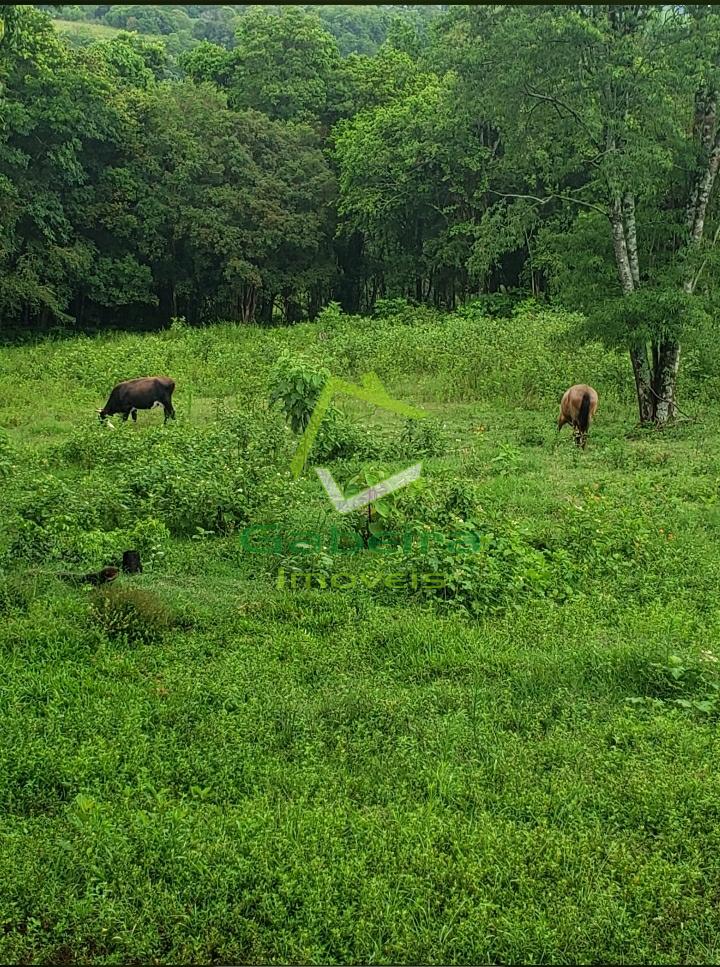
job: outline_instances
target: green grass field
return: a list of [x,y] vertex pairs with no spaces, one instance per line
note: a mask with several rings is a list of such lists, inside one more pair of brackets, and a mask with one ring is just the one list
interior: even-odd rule
[[[625,357],[576,340],[576,317],[528,307],[508,321],[466,312],[443,318],[346,319],[329,310],[318,324],[266,331],[228,326],[136,336],[76,337],[0,349],[0,510],[0,651],[3,718],[0,749],[0,955],[6,963],[715,963],[720,955],[720,754],[718,685],[720,412],[712,402],[712,381],[695,379],[690,349],[683,407],[698,418],[661,433],[637,431]],[[481,547],[454,553],[435,545],[406,552],[297,547],[338,527],[349,538],[363,522],[339,520],[311,470],[295,481],[288,470],[296,439],[267,401],[273,366],[284,351],[350,380],[374,369],[393,395],[430,411],[422,433],[361,404],[345,406],[331,469],[342,483],[366,465],[391,472],[422,456],[424,484],[392,500],[387,527],[472,530]],[[94,414],[116,380],[162,371],[175,377],[177,420],[164,427],[158,410],[103,429]],[[561,392],[580,379],[597,387],[601,404],[586,452],[578,452],[567,429],[557,442],[553,425]],[[55,573],[101,567],[131,545],[142,550],[146,570],[102,592],[66,584]],[[444,572],[448,585],[438,590],[385,586],[384,574]],[[272,523],[283,544],[258,551],[243,541],[243,527]],[[327,586],[277,588],[278,570],[319,574]],[[354,577],[353,587],[330,587],[337,574]]]

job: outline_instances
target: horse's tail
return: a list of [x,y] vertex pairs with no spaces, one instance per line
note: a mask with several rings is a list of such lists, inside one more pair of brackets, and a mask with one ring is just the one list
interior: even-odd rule
[[589,425],[591,398],[590,393],[586,391],[583,396],[578,415],[578,428],[583,433],[587,432]]

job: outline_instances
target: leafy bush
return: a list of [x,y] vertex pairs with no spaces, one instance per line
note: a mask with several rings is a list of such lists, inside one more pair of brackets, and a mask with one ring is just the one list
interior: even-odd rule
[[223,415],[210,429],[184,425],[154,428],[142,433],[110,433],[97,436],[90,429],[76,434],[62,451],[103,478],[102,487],[116,494],[121,493],[124,519],[156,518],[164,523],[172,534],[190,536],[199,528],[209,532],[230,533],[247,520],[256,489],[274,472],[274,462],[287,443],[281,424],[268,411],[247,413],[234,412]]
[[483,294],[455,310],[460,318],[474,315],[479,313],[490,318],[510,318],[521,300],[519,296],[509,293],[498,292]]
[[331,301],[321,310],[316,319],[317,324],[325,328],[334,328],[346,318],[339,303]]
[[399,316],[403,314],[409,309],[415,308],[405,298],[381,298],[376,300],[373,310],[373,314],[374,318],[390,318]]
[[112,639],[131,644],[154,644],[161,640],[162,636],[177,624],[177,617],[168,604],[155,594],[143,589],[119,585],[96,589],[91,596],[91,612],[94,619]]
[[[270,405],[275,405],[279,403],[292,430],[297,434],[302,434],[308,425],[319,396],[330,376],[328,369],[315,367],[306,360],[294,358],[286,352],[280,357],[271,377]],[[314,459],[324,461],[364,454],[371,450],[373,443],[367,429],[350,420],[341,410],[331,404],[324,416],[312,449]]]
[[330,376],[328,369],[314,369],[307,361],[295,358],[285,352],[278,361],[271,375],[270,392],[270,404],[274,405],[279,403],[293,432],[299,435],[306,429],[319,396]]
[[[439,598],[447,605],[477,616],[510,608],[518,608],[526,598],[531,597],[562,601],[572,595],[572,588],[567,576],[567,556],[563,553],[536,549],[522,532],[510,526],[494,527],[475,521],[458,521],[450,534],[440,536],[431,525],[415,525],[414,530],[415,539],[410,549],[383,559],[382,567],[403,575],[412,587],[413,574],[417,580],[417,587],[408,593],[421,598]],[[421,579],[424,574],[442,576],[442,586],[424,586]]]
[[720,683],[717,676],[718,657],[706,650],[701,655],[699,660],[671,654],[665,662],[650,662],[648,669],[646,695],[636,696],[627,699],[628,703],[639,706],[662,707],[666,704],[714,718],[720,717]]
[[402,452],[409,458],[424,456],[432,456],[442,453],[445,448],[445,443],[440,422],[427,418],[420,420],[409,419],[405,421],[400,437]]
[[125,550],[132,548],[139,550],[145,565],[151,567],[164,558],[170,534],[165,524],[152,518],[143,519],[128,527],[108,530],[84,527],[69,515],[49,518],[40,524],[33,520],[21,518],[13,518],[8,525],[9,539],[6,555],[12,561],[22,560],[34,563],[50,563],[57,562],[89,569],[95,569],[113,563],[119,563]]

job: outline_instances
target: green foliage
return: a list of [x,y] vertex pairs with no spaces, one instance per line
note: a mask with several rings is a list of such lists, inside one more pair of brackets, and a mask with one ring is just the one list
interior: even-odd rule
[[377,318],[390,318],[402,316],[406,313],[411,306],[405,298],[383,298],[376,300],[372,315]]
[[417,280],[434,276],[438,299],[448,299],[459,269],[461,278],[467,256],[466,240],[470,222],[461,224],[447,216],[461,206],[471,215],[473,200],[482,180],[483,162],[488,154],[480,133],[463,125],[465,120],[454,117],[448,105],[456,98],[452,80],[426,76],[422,87],[372,111],[362,112],[340,129],[335,142],[341,193],[339,209],[345,231],[362,233],[378,252],[392,253],[392,286],[423,299],[422,284]]
[[400,435],[400,443],[407,457],[435,456],[443,452],[444,442],[442,427],[437,421],[425,418],[421,420],[406,420]]
[[328,117],[331,77],[338,66],[339,56],[335,42],[316,15],[291,7],[272,12],[256,7],[239,20],[236,35],[236,45],[231,56],[228,85],[231,103],[239,109],[254,108],[275,119],[314,120]]
[[654,710],[661,709],[666,706],[671,706],[716,720],[720,712],[720,685],[715,668],[718,659],[712,652],[705,650],[696,662],[677,655],[670,655],[666,661],[650,663],[648,679],[648,695],[627,698],[629,704]]
[[399,12],[396,8],[380,5],[372,5],[322,4],[312,8],[319,16],[326,30],[335,38],[340,54],[344,57],[350,54],[358,54],[371,55],[375,53],[389,34],[396,19],[406,19],[398,17]]
[[181,60],[182,67],[187,76],[198,82],[213,82],[219,85],[226,83],[230,67],[231,61],[228,51],[218,44],[205,40],[191,51],[184,54]]
[[140,306],[154,323],[182,314],[195,323],[224,313],[249,322],[257,312],[271,315],[275,298],[289,296],[288,306],[307,302],[310,288],[327,281],[333,274],[326,243],[329,213],[323,210],[333,191],[332,176],[314,134],[307,128],[275,122],[256,111],[239,113],[229,110],[225,98],[208,86],[185,83],[159,84],[170,68],[162,45],[128,33],[71,52],[29,20],[28,29],[37,46],[21,56],[34,58],[28,70],[18,52],[9,67],[4,92],[9,114],[0,144],[0,174],[6,195],[2,227],[8,242],[1,253],[0,314],[3,327],[46,327],[54,323],[88,326],[136,317]]
[[[720,19],[710,8],[590,7],[580,9],[452,6],[233,5],[48,7],[71,47],[58,38],[44,12],[6,4],[2,65],[5,126],[0,145],[3,249],[0,253],[0,321],[12,332],[52,328],[161,327],[182,313],[192,325],[223,319],[267,324],[313,318],[329,305],[415,324],[425,305],[444,310],[473,302],[487,316],[511,317],[516,296],[554,297],[587,313],[595,336],[622,346],[642,334],[688,334],[714,303],[718,260],[715,205],[709,204],[703,240],[688,240],[686,209],[690,183],[705,162],[693,118],[696,92],[714,89]],[[634,304],[623,305],[607,215],[616,195],[634,204],[640,272]],[[681,295],[689,280],[695,297]]]
[[0,431],[0,478],[8,476],[12,471],[14,465],[13,460],[12,446],[8,437],[4,431]]
[[93,592],[91,600],[91,610],[93,618],[110,638],[121,643],[133,645],[149,645],[158,644],[166,633],[176,625],[177,619],[172,610],[159,596],[145,589],[121,585],[113,585],[106,588],[98,588]]
[[471,316],[476,313],[492,318],[511,318],[521,302],[517,294],[498,292],[484,295],[468,302],[457,310],[460,317]]
[[[365,547],[370,546],[372,538],[381,541],[387,529],[387,522],[398,499],[399,492],[395,491],[371,502],[365,507],[353,515],[352,524],[355,530],[361,535]],[[389,477],[392,473],[387,466],[377,465],[365,467],[348,480],[344,489],[345,495],[349,497],[373,487]],[[410,486],[410,490],[415,491],[416,487]]]
[[605,387],[612,387],[614,393],[628,398],[633,389],[625,360],[619,353],[606,351],[600,342],[588,341],[585,318],[580,315],[549,309],[529,300],[517,306],[510,318],[486,316],[478,305],[465,307],[456,314],[441,317],[442,321],[422,314],[409,325],[377,324],[376,328],[353,334],[344,346],[340,336],[334,340],[335,351],[342,356],[344,370],[357,376],[366,371],[369,358],[380,377],[403,382],[412,372],[412,384],[418,379],[431,381],[433,387],[431,397],[437,400],[454,401],[502,397],[512,406],[522,402],[530,406],[558,402],[564,390],[575,382],[586,381]]
[[456,524],[452,535],[439,537],[428,524],[415,526],[413,547],[409,552],[386,564],[411,579],[412,574],[442,576],[442,583],[425,587],[421,581],[415,589],[409,581],[410,594],[419,597],[438,597],[452,609],[459,608],[477,616],[509,608],[520,609],[528,598],[538,597],[561,602],[572,595],[571,579],[567,572],[567,556],[561,552],[551,552],[534,547],[525,534],[508,524],[492,527],[485,522],[470,519]]
[[[325,368],[314,367],[306,361],[286,353],[279,358],[271,376],[270,406],[279,404],[292,431],[298,435],[302,434],[307,427],[320,394],[330,376],[330,372]],[[354,456],[366,452],[372,445],[367,433],[353,423],[344,412],[331,404],[324,416],[311,452],[313,459],[326,461],[346,456]]]
[[315,369],[303,360],[294,358],[287,353],[278,360],[271,378],[270,405],[280,404],[292,431],[300,435],[307,427],[320,394],[330,376],[329,369]]
[[343,313],[339,302],[331,301],[324,307],[318,315],[316,320],[319,326],[323,329],[327,327],[331,328],[334,327],[343,320]]
[[669,340],[682,338],[689,331],[700,328],[707,322],[707,314],[700,300],[686,293],[678,286],[663,289],[643,288],[625,297],[601,303],[591,310],[589,322],[592,331],[600,333],[604,341],[611,345],[622,346],[633,340],[649,341],[653,339]]

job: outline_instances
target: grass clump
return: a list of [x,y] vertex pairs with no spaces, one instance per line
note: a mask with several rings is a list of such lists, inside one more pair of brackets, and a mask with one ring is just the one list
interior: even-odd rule
[[122,643],[150,645],[159,643],[165,634],[174,628],[178,623],[178,617],[172,608],[158,595],[146,589],[121,585],[115,585],[94,590],[91,597],[91,612],[94,619],[111,639]]

